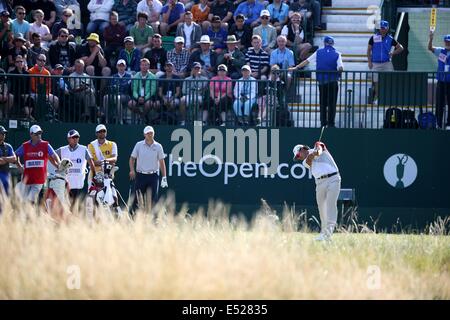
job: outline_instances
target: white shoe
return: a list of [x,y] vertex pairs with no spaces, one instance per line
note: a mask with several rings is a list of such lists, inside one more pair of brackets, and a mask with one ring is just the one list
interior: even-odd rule
[[323,233],[321,233],[313,240],[318,241],[331,241],[331,238]]
[[450,126],[449,125],[445,127],[445,130],[450,130]]
[[226,125],[227,124],[223,123],[219,126],[225,127]]

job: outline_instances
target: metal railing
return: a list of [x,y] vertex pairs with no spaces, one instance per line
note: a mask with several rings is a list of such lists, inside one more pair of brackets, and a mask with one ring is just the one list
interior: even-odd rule
[[[330,124],[328,113],[335,110],[334,125],[339,128],[366,128],[377,129],[398,126],[386,122],[388,109],[397,108],[412,111],[416,120],[421,112],[436,112],[436,94],[437,86],[436,73],[422,72],[379,72],[363,71],[327,72],[305,71],[289,72],[282,70],[265,80],[224,80],[152,79],[138,83],[136,79],[120,79],[115,78],[55,76],[45,77],[30,75],[4,74],[0,79],[0,95],[5,97],[1,106],[4,119],[22,119],[26,118],[40,122],[79,122],[129,124],[206,125],[279,127],[290,126],[309,128]],[[400,124],[399,127],[415,127],[415,125]],[[336,79],[324,85],[325,79]],[[437,118],[446,116],[438,111]],[[449,72],[440,76],[450,77]],[[328,101],[325,95],[328,91]]]

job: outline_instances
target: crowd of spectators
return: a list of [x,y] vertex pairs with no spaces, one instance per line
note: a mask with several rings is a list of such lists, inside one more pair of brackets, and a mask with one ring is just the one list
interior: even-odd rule
[[[287,69],[307,58],[311,52],[313,31],[321,29],[320,16],[321,4],[319,0],[213,0],[169,0],[161,2],[156,0],[44,0],[0,0],[0,50],[2,71],[16,76],[0,79],[0,116],[6,117],[18,108],[22,115],[34,119],[37,100],[41,98],[55,115],[62,108],[67,108],[65,101],[71,100],[77,108],[73,114],[77,120],[95,121],[122,119],[123,111],[128,109],[139,122],[154,123],[161,119],[161,114],[174,123],[185,124],[187,110],[194,106],[200,108],[199,117],[204,122],[217,121],[224,126],[227,112],[234,113],[240,123],[247,123],[252,109],[264,93],[257,81],[269,79],[272,67]],[[45,81],[40,78],[50,75],[58,76]],[[217,116],[211,120],[211,108]],[[17,75],[30,74],[29,78]],[[162,42],[168,38],[171,43]]]

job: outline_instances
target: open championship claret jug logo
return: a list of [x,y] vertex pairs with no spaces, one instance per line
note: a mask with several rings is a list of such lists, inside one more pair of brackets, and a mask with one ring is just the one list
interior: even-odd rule
[[385,162],[383,171],[386,181],[393,187],[400,189],[406,188],[412,184],[415,180],[417,176],[418,171],[417,166],[413,158],[408,155],[404,154],[396,154],[392,156]]

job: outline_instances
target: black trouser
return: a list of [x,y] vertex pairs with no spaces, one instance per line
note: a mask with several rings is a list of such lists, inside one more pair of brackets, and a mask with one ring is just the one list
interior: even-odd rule
[[437,124],[439,128],[442,128],[443,122],[444,111],[446,103],[447,102],[448,109],[447,116],[446,126],[450,126],[450,82],[437,81],[436,96],[436,112]]
[[338,91],[338,81],[333,81],[323,84],[319,84],[320,100],[320,116],[321,126],[329,125],[327,127],[335,127],[335,121],[336,107]]
[[74,206],[76,200],[81,197],[84,192],[83,193],[83,189],[70,189],[69,192],[69,197],[71,205],[71,210],[73,210],[73,206]]
[[133,204],[133,211],[136,211],[138,198],[142,196],[145,201],[147,193],[149,190],[151,193],[152,204],[156,203],[158,199],[159,180],[159,176],[157,173],[151,174],[144,174],[137,172],[135,180],[135,198]]

